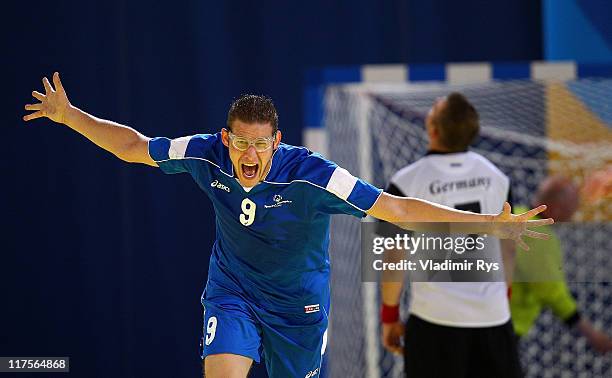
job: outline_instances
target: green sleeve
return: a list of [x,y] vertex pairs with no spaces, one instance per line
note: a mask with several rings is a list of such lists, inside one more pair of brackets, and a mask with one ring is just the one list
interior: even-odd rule
[[565,281],[559,281],[557,282],[537,282],[531,283],[531,285],[544,306],[550,308],[557,317],[565,321],[573,315],[577,309],[577,305],[568,288]]
[[[538,231],[547,232],[551,237],[547,240],[530,239],[526,241],[530,248],[528,252],[519,250],[515,259],[516,265],[514,275],[515,281],[512,286],[511,310],[516,332],[520,336],[526,334],[536,320],[543,308],[550,308],[556,316],[565,321],[574,315],[577,311],[576,304],[566,284],[563,269],[563,259],[561,243],[551,227],[545,227]],[[520,213],[529,210],[525,208],[517,208],[515,212]]]

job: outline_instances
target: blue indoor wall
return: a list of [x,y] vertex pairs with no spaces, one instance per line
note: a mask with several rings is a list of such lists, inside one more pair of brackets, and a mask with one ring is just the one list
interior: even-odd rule
[[553,60],[575,60],[580,62],[599,63],[607,63],[612,62],[612,3],[607,0],[543,0],[543,15],[544,53],[546,59]]
[[63,126],[44,120],[23,123],[23,104],[31,102],[30,90],[42,90],[41,77],[59,70],[72,103],[93,114],[131,125],[147,135],[180,136],[200,132],[213,132],[222,128],[230,100],[243,92],[266,93],[276,101],[285,142],[301,143],[303,74],[308,67],[378,63],[541,59],[540,3],[530,0],[468,1],[289,1],[149,2],[108,0],[104,1],[9,2],[3,6],[1,111],[3,136],[2,233],[3,245],[0,262],[0,356],[71,356],[72,377],[186,377],[199,375],[198,343],[201,331],[200,294],[206,281],[207,264],[214,235],[214,211],[188,175],[166,176],[154,168],[124,164]]

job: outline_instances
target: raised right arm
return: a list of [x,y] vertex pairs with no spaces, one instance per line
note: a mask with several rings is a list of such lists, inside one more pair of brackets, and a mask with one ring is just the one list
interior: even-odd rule
[[122,160],[132,163],[141,163],[156,167],[157,165],[151,158],[148,152],[148,143],[150,138],[127,126],[93,116],[79,109],[71,104],[60,80],[59,73],[55,72],[53,76],[54,90],[47,78],[43,78],[43,83],[45,90],[45,95],[33,90],[32,95],[41,103],[25,105],[25,109],[34,112],[23,117],[24,121],[29,121],[37,118],[46,117],[58,123],[64,124],[84,136],[98,146],[110,152]]

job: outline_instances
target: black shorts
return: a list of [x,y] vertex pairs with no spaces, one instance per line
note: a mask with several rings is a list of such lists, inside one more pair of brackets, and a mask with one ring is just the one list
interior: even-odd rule
[[405,364],[406,378],[444,378],[479,377],[514,378],[523,376],[518,355],[517,345],[511,321],[499,326],[479,328],[467,328],[443,326],[431,323],[411,314],[406,324],[405,347]]

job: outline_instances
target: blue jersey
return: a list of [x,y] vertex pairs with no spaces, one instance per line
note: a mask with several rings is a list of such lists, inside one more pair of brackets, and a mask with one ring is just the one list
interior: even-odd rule
[[216,219],[216,239],[212,251],[208,281],[236,292],[250,302],[273,311],[307,311],[310,305],[319,304],[329,306],[329,260],[328,255],[330,215],[343,213],[363,217],[383,191],[355,177],[332,162],[304,148],[281,144],[273,154],[270,171],[264,180],[247,192],[235,176],[228,149],[222,144],[221,134],[212,135],[206,134],[174,139],[154,138],[149,143],[149,154],[166,174],[188,172],[213,203]]

